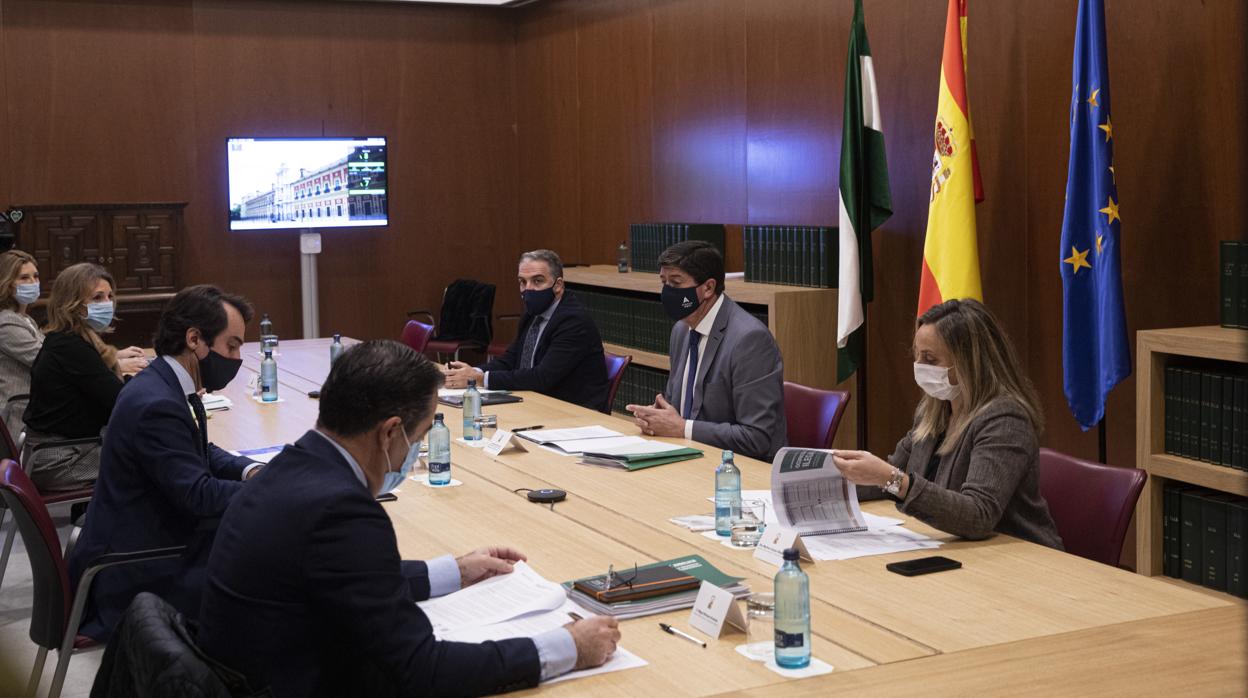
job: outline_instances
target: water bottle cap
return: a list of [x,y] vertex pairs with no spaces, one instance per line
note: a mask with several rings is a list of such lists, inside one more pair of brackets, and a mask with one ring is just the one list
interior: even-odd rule
[[340,341],[341,337],[340,333],[335,333],[333,336],[333,340],[336,342]]
[[729,450],[722,450],[722,460],[733,460],[733,451]]
[[439,412],[435,413],[434,417],[435,421],[443,421],[444,418],[443,413]]
[[474,379],[468,379],[467,384],[468,388],[475,388],[476,386],[476,380]]
[[783,559],[786,561],[797,561],[800,559],[800,555],[797,549],[793,548],[786,548],[783,553]]

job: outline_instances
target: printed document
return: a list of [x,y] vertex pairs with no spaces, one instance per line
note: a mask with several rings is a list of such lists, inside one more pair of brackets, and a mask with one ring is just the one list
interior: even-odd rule
[[833,462],[831,450],[792,448],[782,448],[773,459],[771,483],[776,513],[781,525],[794,530],[803,536],[868,530],[867,524],[860,510],[855,486],[843,477]]

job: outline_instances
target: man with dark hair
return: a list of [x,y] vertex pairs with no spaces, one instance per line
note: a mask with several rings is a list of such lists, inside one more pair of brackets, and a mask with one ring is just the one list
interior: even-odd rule
[[596,410],[605,410],[609,391],[603,346],[596,326],[586,307],[565,288],[562,263],[558,255],[550,250],[540,249],[521,254],[518,267],[518,282],[525,309],[515,338],[504,355],[475,368],[461,362],[452,362],[446,372],[446,387],[463,388],[469,379],[476,379],[479,388],[514,390],[531,390]]
[[204,569],[213,538],[216,522],[245,481],[262,466],[246,458],[234,456],[208,442],[201,390],[215,391],[225,387],[239,371],[245,326],[253,312],[246,300],[203,284],[183,289],[168,303],[161,316],[155,337],[156,359],[121,389],[104,439],[99,473],[82,536],[69,557],[70,577],[75,585],[86,567],[102,554],[186,545],[187,549],[180,558],[107,568],[95,578],[80,633],[102,642],[108,638],[137,592],[153,591],[193,619],[198,609]]
[[276,696],[339,695],[476,695],[527,687],[572,669],[600,665],[614,650],[619,635],[614,618],[592,617],[538,636],[475,644],[438,641],[427,617],[414,602],[450,592],[498,574],[507,574],[524,555],[505,547],[485,547],[456,559],[445,556],[425,562],[401,561],[391,520],[374,498],[402,483],[432,422],[441,375],[438,367],[397,341],[369,341],[350,348],[335,362],[321,392],[317,426],[272,460],[264,474],[236,498],[225,515],[209,564],[198,643],[208,655],[245,675],[253,687],[269,687]]
[[675,323],[669,342],[670,375],[664,393],[656,396],[653,405],[627,405],[644,434],[692,439],[769,462],[787,440],[783,395],[783,362],[769,329],[724,294],[724,260],[718,249],[706,241],[686,241],[670,247],[659,257],[662,305]]

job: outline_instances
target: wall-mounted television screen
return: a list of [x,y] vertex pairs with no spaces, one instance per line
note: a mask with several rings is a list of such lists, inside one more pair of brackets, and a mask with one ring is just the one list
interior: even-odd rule
[[381,137],[355,138],[230,138],[227,144],[229,187],[229,218],[231,230],[257,230],[370,226],[388,225],[386,139]]

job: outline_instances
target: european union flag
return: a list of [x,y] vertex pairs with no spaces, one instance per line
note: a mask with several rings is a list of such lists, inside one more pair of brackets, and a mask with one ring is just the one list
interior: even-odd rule
[[1063,366],[1065,395],[1076,419],[1085,432],[1103,419],[1107,394],[1132,372],[1122,293],[1119,250],[1121,224],[1113,163],[1113,129],[1110,113],[1110,90],[1106,49],[1103,0],[1080,0],[1075,44],[1070,125],[1071,143],[1060,258],[1064,292]]

